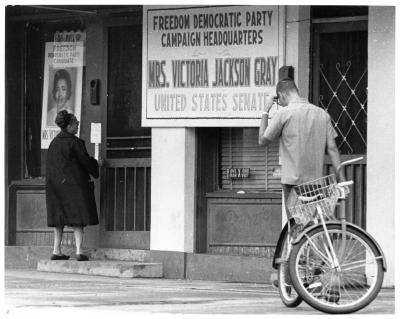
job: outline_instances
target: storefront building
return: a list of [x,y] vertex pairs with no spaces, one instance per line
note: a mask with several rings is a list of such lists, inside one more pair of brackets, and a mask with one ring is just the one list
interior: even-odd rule
[[[57,130],[52,123],[54,99],[53,89],[57,70],[64,69],[70,74],[70,108],[81,122],[79,136],[85,140],[89,153],[101,159],[101,177],[95,183],[100,225],[86,228],[86,247],[105,247],[139,249],[168,253],[179,252],[194,255],[200,260],[204,256],[239,256],[270,261],[284,220],[282,216],[278,142],[265,148],[258,145],[258,127],[266,95],[274,94],[276,82],[283,76],[293,77],[302,95],[329,112],[339,136],[337,142],[343,159],[364,156],[363,161],[350,166],[346,173],[356,184],[347,203],[348,220],[367,230],[381,244],[389,266],[384,285],[394,286],[394,197],[395,13],[394,7],[276,6],[171,7],[121,6],[10,6],[6,8],[6,227],[6,246],[35,246],[52,245],[52,229],[47,228],[44,183],[46,149]],[[72,233],[67,234],[66,245],[72,245]],[[327,160],[325,171],[332,169]]]

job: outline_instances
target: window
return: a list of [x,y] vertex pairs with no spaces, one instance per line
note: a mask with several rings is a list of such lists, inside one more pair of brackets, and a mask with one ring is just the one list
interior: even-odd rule
[[[278,142],[270,144],[267,148],[258,144],[258,128],[222,128],[220,135],[220,186],[221,190],[247,190],[257,192],[276,189],[280,189],[280,171],[279,167]],[[249,169],[248,177],[240,177],[246,174],[246,169]]]
[[[44,61],[45,43],[54,41],[54,36],[57,31],[61,32],[65,30],[72,31],[85,30],[81,22],[58,23],[48,22],[46,23],[27,23],[26,27],[25,48],[25,56],[23,61],[21,61],[25,68],[25,102],[24,100],[25,109],[23,115],[25,119],[24,124],[25,129],[23,138],[24,142],[24,171],[23,178],[29,178],[40,177],[45,175],[45,166],[47,150],[41,148],[42,97],[44,73]],[[85,81],[83,78],[82,82],[84,86]],[[82,92],[86,92],[83,86]]]
[[146,127],[141,127],[141,104],[142,82],[141,71],[142,73],[142,25],[133,25],[127,26],[114,26],[109,28],[108,65],[109,74],[108,89],[107,130],[107,158],[151,158],[151,129]]

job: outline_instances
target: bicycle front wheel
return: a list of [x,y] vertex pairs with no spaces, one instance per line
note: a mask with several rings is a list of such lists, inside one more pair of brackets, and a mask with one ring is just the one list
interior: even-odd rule
[[327,225],[328,234],[338,261],[338,267],[334,267],[332,260],[332,254],[330,250],[326,234],[322,226],[309,231],[293,248],[289,260],[289,269],[293,285],[301,297],[311,306],[323,312],[340,314],[351,313],[359,310],[368,305],[377,295],[382,285],[383,279],[383,266],[382,257],[370,238],[361,231],[347,227],[343,235],[340,224]]
[[289,265],[288,261],[290,252],[289,245],[289,233],[287,233],[283,245],[281,255],[281,261],[278,266],[278,287],[280,296],[282,301],[287,307],[291,308],[296,307],[302,302],[302,298],[298,295],[290,280]]

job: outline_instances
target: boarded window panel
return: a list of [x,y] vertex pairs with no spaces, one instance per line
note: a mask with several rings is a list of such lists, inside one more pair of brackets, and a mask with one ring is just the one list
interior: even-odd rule
[[279,142],[273,142],[275,143],[270,143],[267,148],[267,188],[268,190],[272,190],[281,189],[281,180],[279,160]]
[[[221,130],[220,168],[221,166],[221,188],[224,190],[238,190],[242,189],[257,190],[265,190],[265,180],[266,164],[265,148],[258,145],[258,128],[225,128]],[[227,168],[250,168],[249,178],[238,178],[232,179],[227,176]]]
[[[260,191],[280,189],[280,183],[279,166],[279,157],[278,153],[279,147],[278,142],[270,144],[267,148],[258,144],[258,128],[221,128],[220,145],[220,170],[221,181],[220,185],[222,190],[241,190]],[[226,170],[230,168],[250,168],[250,173],[248,178],[229,178]]]

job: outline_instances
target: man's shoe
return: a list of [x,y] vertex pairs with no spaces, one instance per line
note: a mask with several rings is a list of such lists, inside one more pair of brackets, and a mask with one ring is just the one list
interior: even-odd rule
[[77,254],[76,256],[76,260],[79,261],[87,261],[89,260],[87,256],[83,254]]
[[59,255],[55,254],[52,254],[50,259],[53,260],[67,260],[71,257],[63,254]]
[[322,289],[322,283],[320,282],[315,282],[308,285],[307,289],[310,293],[315,294],[321,293]]

